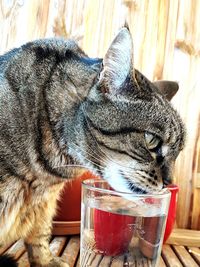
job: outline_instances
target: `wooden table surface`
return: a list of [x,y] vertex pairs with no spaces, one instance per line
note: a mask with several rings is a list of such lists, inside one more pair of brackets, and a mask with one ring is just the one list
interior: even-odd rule
[[[172,245],[164,244],[162,250],[162,255],[160,259],[159,267],[196,267],[200,266],[200,247],[189,247],[177,245]],[[50,248],[53,254],[61,257],[68,263],[70,267],[79,267],[80,240],[79,234],[72,236],[54,236],[50,243]],[[22,240],[20,240],[6,247],[0,249],[0,254],[8,253],[15,257],[18,261],[19,267],[27,267],[29,266],[27,258],[27,254]],[[123,267],[122,265],[117,265],[113,262],[111,263],[106,257],[102,257],[98,259],[99,263],[95,266],[104,267]],[[143,263],[138,266],[133,263],[128,267],[142,267],[149,266],[148,263]]]

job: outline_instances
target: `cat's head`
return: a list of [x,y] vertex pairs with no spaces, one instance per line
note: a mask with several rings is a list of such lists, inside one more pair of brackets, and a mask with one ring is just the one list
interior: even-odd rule
[[173,164],[179,153],[183,149],[184,141],[184,129],[183,124],[179,116],[169,102],[169,101],[178,90],[178,86],[175,82],[161,81],[154,83],[150,82],[147,78],[134,68],[133,57],[133,47],[131,35],[127,28],[122,28],[112,43],[105,56],[102,62],[102,67],[96,80],[81,108],[84,115],[85,124],[84,129],[86,142],[81,143],[81,149],[85,151],[84,156],[84,162],[97,171],[108,181],[113,188],[122,191],[151,192],[159,190],[166,184],[171,183]]

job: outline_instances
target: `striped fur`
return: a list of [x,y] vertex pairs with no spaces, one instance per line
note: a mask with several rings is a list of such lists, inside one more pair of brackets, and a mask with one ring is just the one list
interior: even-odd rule
[[[165,85],[161,82],[155,85],[134,69],[132,55],[132,39],[128,29],[123,28],[112,43],[104,59],[90,59],[72,40],[54,39],[37,40],[11,51],[0,57],[0,230],[0,246],[23,237],[27,249],[31,266],[67,266],[67,264],[51,255],[48,244],[51,231],[52,219],[56,211],[56,201],[63,186],[64,180],[70,182],[70,178],[79,174],[84,170],[79,166],[84,166],[101,175],[116,189],[123,191],[150,192],[159,190],[164,184],[169,182],[171,168],[184,143],[184,128],[181,120],[176,112],[167,100],[169,87],[172,96],[176,85],[165,81]],[[157,142],[155,148],[151,150],[148,142]],[[146,136],[150,136],[151,140],[147,142]]]

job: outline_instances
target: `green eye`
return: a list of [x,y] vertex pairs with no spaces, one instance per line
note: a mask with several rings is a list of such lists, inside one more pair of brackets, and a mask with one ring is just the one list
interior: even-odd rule
[[162,144],[162,140],[157,136],[148,132],[145,132],[145,138],[146,144],[149,150],[154,152],[155,151],[160,148]]

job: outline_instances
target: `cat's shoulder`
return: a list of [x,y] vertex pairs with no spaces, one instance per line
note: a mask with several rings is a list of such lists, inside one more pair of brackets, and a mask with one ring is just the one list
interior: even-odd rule
[[19,64],[22,68],[25,63],[29,65],[30,62],[34,60],[34,62],[40,62],[46,58],[55,57],[60,60],[71,57],[76,56],[81,57],[85,57],[86,55],[74,40],[70,39],[51,37],[53,38],[47,38],[39,39],[28,42],[17,48],[14,48],[0,56],[0,73],[4,72],[10,65],[14,66],[15,64]]
[[56,51],[60,52],[68,50],[75,51],[80,49],[75,41],[71,39],[67,39],[61,38],[51,37],[53,38],[48,38],[38,39],[27,43],[21,46],[24,52],[25,51],[33,51],[37,52],[37,49],[43,50],[51,52]]

